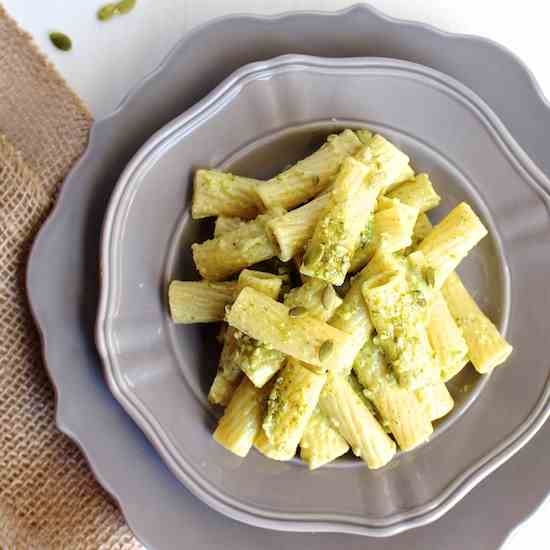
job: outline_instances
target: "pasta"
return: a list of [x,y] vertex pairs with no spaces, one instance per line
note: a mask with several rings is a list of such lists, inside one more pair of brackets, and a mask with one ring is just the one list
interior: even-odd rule
[[263,205],[257,192],[257,188],[261,181],[238,176],[214,170],[198,169],[195,175],[193,186],[192,217],[198,219],[213,216],[235,216],[247,219],[255,218],[263,209]]
[[317,224],[304,256],[300,272],[309,276],[319,278],[336,285],[342,284],[351,264],[351,259],[359,243],[360,235],[374,206],[381,187],[374,185],[368,185],[365,180],[369,171],[366,165],[350,157],[344,161],[334,184],[327,207]]
[[394,436],[401,450],[410,450],[426,441],[432,433],[433,429],[428,412],[413,392],[407,390],[399,385],[395,377],[388,366],[381,348],[369,339],[360,351],[353,365],[353,370],[359,382],[365,388],[365,395],[372,401],[382,420]]
[[225,279],[241,270],[254,264],[274,257],[277,253],[277,249],[267,234],[266,225],[269,219],[281,214],[279,210],[258,217],[234,230],[200,244],[193,244],[192,249],[194,262],[201,275],[207,280],[218,281]]
[[[481,310],[465,287],[457,274],[453,272],[447,278],[442,288],[443,296],[446,302],[447,307],[464,339],[468,350],[468,358],[479,373],[486,373],[505,362],[514,349],[500,334],[494,325]],[[414,231],[419,241],[425,238],[433,228],[428,216],[422,215],[417,222]],[[455,375],[461,368],[457,360],[456,369],[449,367],[443,372],[443,378],[448,379]],[[448,347],[453,350],[453,344]]]
[[374,134],[366,143],[369,149],[371,156],[371,171],[369,175],[369,180],[372,185],[379,185],[385,192],[389,191],[405,180],[413,175],[412,171],[409,165],[409,158],[394,145],[379,134]]
[[437,291],[434,295],[430,310],[430,318],[427,326],[428,336],[441,370],[441,377],[445,382],[454,376],[464,367],[467,362],[468,348],[461,331],[455,322],[450,312],[446,302],[441,292]]
[[[386,200],[384,209],[379,207],[383,199],[379,199],[377,209],[367,221],[360,234],[358,246],[352,258],[350,271],[354,272],[363,267],[374,253],[380,244],[383,236],[385,240],[387,249],[391,252],[398,251],[411,244],[411,240],[418,210],[405,204],[398,200]],[[301,207],[287,213],[268,222],[267,227],[278,247],[278,256],[282,261],[287,261],[300,255],[311,238],[318,222],[328,206],[330,195],[325,193]]]
[[235,454],[242,457],[247,455],[255,440],[261,428],[265,413],[267,396],[270,388],[258,389],[244,376],[241,382],[232,397],[213,435],[214,439],[221,445]]
[[290,308],[265,296],[251,288],[245,288],[241,292],[227,314],[226,319],[229,324],[253,338],[261,341],[279,351],[304,362],[327,370],[337,369],[339,364],[349,353],[347,347],[349,340],[349,336],[341,331],[317,319],[306,312],[303,316],[292,316]]
[[[209,392],[208,398],[210,403],[226,406],[241,377],[243,371],[257,387],[262,387],[284,363],[285,356],[274,350],[269,349],[262,343],[250,338],[232,327],[227,327],[223,335],[223,347],[217,373]],[[234,293],[235,298],[244,287],[250,287],[271,297],[276,299],[280,293],[284,277],[247,269],[240,273]]]
[[387,194],[387,198],[397,199],[403,203],[411,207],[416,208],[419,212],[423,213],[437,206],[440,202],[441,198],[434,189],[428,175],[424,173],[418,175],[411,179],[400,184]]
[[240,218],[236,217],[224,216],[218,216],[215,221],[214,234],[214,238],[218,237],[224,234],[234,230],[242,226],[246,222]]
[[416,207],[409,206],[397,199],[391,200],[386,199],[384,208],[380,208],[380,203],[384,202],[384,197],[378,201],[379,208],[372,217],[372,225],[368,226],[361,238],[360,243],[353,256],[350,267],[350,272],[355,272],[365,266],[384,240],[384,249],[388,252],[394,252],[404,249],[412,244],[413,231],[419,211]]
[[269,221],[267,226],[278,246],[278,257],[283,261],[287,261],[294,257],[304,249],[306,244],[311,237],[319,220],[325,211],[330,201],[330,195],[325,193],[306,204],[281,216],[275,218]]
[[326,142],[320,149],[269,181],[258,186],[258,192],[261,199],[266,208],[280,207],[290,209],[302,204],[325,190],[330,183],[331,177],[335,175],[344,159],[353,154],[359,149],[361,143],[355,133],[350,130],[344,130],[341,134],[329,136]]
[[424,408],[431,421],[441,418],[449,413],[454,405],[454,401],[445,384],[441,381],[425,386],[416,391],[415,394],[421,404]]
[[172,281],[169,286],[168,297],[170,312],[173,321],[177,323],[200,323],[220,321],[224,318],[226,306],[232,302],[237,285],[233,282],[216,283],[208,281],[199,281],[195,282],[185,281]]
[[359,394],[355,390],[345,374],[330,373],[325,386],[321,394],[320,403],[321,409],[328,417],[334,426],[348,443],[355,455],[365,461],[370,468],[374,469],[382,467],[389,462],[396,452],[396,446],[393,440],[389,437],[373,415]]
[[289,359],[287,364],[278,376],[268,399],[267,410],[262,427],[268,441],[281,455],[290,458],[294,456],[299,443],[318,402],[321,391],[325,383],[327,375],[323,373],[315,373],[305,365],[293,359]]
[[310,470],[318,468],[330,462],[343,455],[349,450],[349,446],[347,442],[333,426],[327,416],[322,411],[318,405],[308,423],[300,442],[300,456],[302,460],[308,464]]
[[235,299],[244,287],[250,287],[274,299],[277,299],[281,291],[285,276],[271,274],[255,270],[245,269],[239,274],[239,276],[235,293]]
[[371,320],[378,334],[377,338],[392,365],[400,384],[407,389],[415,389],[438,382],[440,377],[426,329],[429,314],[428,301],[423,291],[408,281],[403,271],[385,272],[369,279],[363,284],[362,291],[369,310]]
[[168,288],[168,306],[174,323],[219,323],[218,340],[222,345],[218,368],[208,394],[209,403],[226,407],[213,435],[214,440],[236,456],[245,457],[252,447],[267,458],[286,462],[298,454],[311,471],[330,463],[350,450],[373,470],[390,463],[397,450],[410,451],[429,440],[439,419],[446,417],[454,407],[454,398],[446,383],[471,361],[477,371],[484,374],[505,362],[513,349],[475,302],[454,270],[488,231],[467,203],[459,203],[434,228],[426,214],[442,201],[427,173],[415,174],[407,155],[384,137],[365,128],[332,134],[318,150],[266,182],[201,167],[195,174],[191,212],[194,219],[216,216],[213,239],[192,245],[193,259],[202,281],[172,281]]
[[512,352],[513,348],[500,334],[494,325],[478,306],[455,273],[451,273],[443,286],[443,293],[450,311],[461,330],[468,347],[468,356],[476,370],[481,373],[487,373],[504,362]]
[[290,308],[301,307],[305,308],[310,315],[322,321],[328,321],[343,301],[336,293],[332,285],[326,283],[318,279],[310,278],[302,286],[292,289],[285,297],[284,304]]
[[434,285],[440,289],[447,277],[474,246],[487,234],[487,230],[469,206],[465,203],[460,203],[419,243],[418,248],[424,255],[428,264],[434,269]]

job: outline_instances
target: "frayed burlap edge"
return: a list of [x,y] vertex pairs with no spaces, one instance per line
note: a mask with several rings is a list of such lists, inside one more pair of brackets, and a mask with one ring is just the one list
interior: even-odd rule
[[26,549],[133,549],[142,548],[129,530],[116,506],[95,480],[79,449],[56,429],[54,395],[42,362],[39,338],[30,315],[24,287],[25,266],[32,241],[53,203],[59,184],[85,148],[92,119],[84,106],[33,44],[0,6],[0,132],[0,223],[0,546],[3,550]]

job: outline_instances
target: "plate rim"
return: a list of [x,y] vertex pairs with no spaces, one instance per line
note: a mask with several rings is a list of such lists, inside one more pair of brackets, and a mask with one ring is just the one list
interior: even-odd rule
[[[58,221],[70,194],[71,187],[80,168],[88,161],[97,138],[125,108],[145,85],[163,71],[180,51],[184,51],[194,37],[218,25],[245,19],[279,25],[288,17],[304,18],[318,17],[344,20],[354,12],[363,17],[372,17],[378,22],[390,23],[395,27],[407,26],[420,35],[455,40],[468,40],[503,57],[512,59],[519,68],[539,103],[537,109],[550,115],[550,102],[544,95],[530,68],[510,49],[493,40],[475,35],[446,31],[432,25],[419,21],[390,16],[378,9],[364,3],[335,11],[325,10],[292,10],[272,15],[262,15],[250,13],[226,15],[209,20],[184,33],[155,69],[148,73],[131,88],[111,114],[95,122],[91,128],[87,149],[68,173],[62,186],[57,200],[32,243],[25,280],[31,313],[38,330],[44,364],[54,390],[57,427],[78,446],[97,480],[117,503],[130,527],[137,537],[152,548],[152,534],[138,522],[131,506],[119,494],[121,489],[95,460],[96,451],[86,432],[78,428],[66,411],[69,392],[58,378],[50,348],[56,339],[50,325],[46,323],[40,297],[33,292],[32,279],[38,275],[38,252],[46,241]],[[550,503],[550,490],[526,514],[522,509],[521,516],[498,537],[500,547],[544,505]]]
[[114,301],[110,293],[117,280],[117,274],[114,250],[120,236],[120,210],[124,210],[126,193],[130,192],[140,170],[146,171],[148,165],[161,156],[175,134],[180,134],[208,120],[226,102],[243,91],[246,83],[268,78],[287,70],[309,70],[318,74],[328,71],[368,71],[380,68],[394,69],[430,78],[470,103],[470,111],[485,125],[504,156],[522,169],[524,181],[531,186],[535,182],[550,214],[550,181],[525,153],[490,107],[470,89],[451,77],[426,66],[396,59],[368,57],[360,58],[326,58],[291,54],[245,65],[233,73],[199,102],[154,133],[141,147],[126,166],[115,186],[108,205],[100,241],[100,267],[101,277],[99,306],[96,324],[96,344],[101,357],[108,385],[114,396],[144,432],[174,474],[199,498],[218,511],[240,521],[265,528],[290,531],[340,532],[380,537],[393,535],[408,529],[431,523],[445,513],[495,469],[523,447],[538,430],[550,415],[550,382],[527,418],[498,445],[449,482],[441,492],[422,505],[377,519],[337,512],[321,514],[273,512],[250,505],[214,486],[208,478],[200,474],[195,466],[180,456],[166,433],[156,419],[129,390],[123,382],[123,376],[117,368],[116,355],[110,342],[111,333],[109,327]]

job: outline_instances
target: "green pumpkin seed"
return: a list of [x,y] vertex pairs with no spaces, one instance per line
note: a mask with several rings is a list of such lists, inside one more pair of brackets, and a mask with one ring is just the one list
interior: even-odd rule
[[106,4],[99,9],[97,13],[97,18],[101,21],[106,21],[110,20],[113,16],[118,15],[123,15],[128,13],[133,10],[136,4],[136,0],[122,0],[119,2]]
[[67,51],[71,50],[72,46],[72,42],[70,38],[66,34],[59,32],[51,32],[49,35],[50,40],[56,48],[63,51]]
[[135,6],[136,4],[136,0],[122,0],[116,4],[116,8],[118,13],[121,14],[126,14],[130,12]]
[[101,21],[106,21],[110,19],[116,14],[117,8],[115,4],[111,3],[112,4],[107,4],[103,6],[98,10],[97,15],[97,19]]
[[319,349],[319,358],[321,362],[324,362],[331,354],[333,350],[334,346],[334,342],[331,340],[325,340]]
[[307,314],[307,310],[305,307],[299,306],[295,306],[290,309],[288,313],[290,317],[295,318],[303,317],[303,316]]

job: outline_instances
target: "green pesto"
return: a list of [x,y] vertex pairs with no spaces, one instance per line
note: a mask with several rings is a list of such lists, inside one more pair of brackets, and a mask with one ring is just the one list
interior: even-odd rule
[[374,230],[374,213],[370,212],[369,219],[367,224],[360,234],[360,238],[359,242],[358,249],[359,250],[365,249],[371,242],[373,238]]
[[331,340],[325,340],[321,345],[319,349],[319,359],[322,363],[323,362],[329,358],[333,351],[334,347],[334,342]]
[[393,374],[387,367],[382,349],[375,343],[373,339],[369,338],[356,356],[353,366],[353,370],[359,382],[364,389],[363,393],[371,400],[379,389],[388,385],[396,385],[397,382]]
[[50,32],[49,35],[50,40],[54,46],[58,49],[62,51],[68,51],[72,49],[72,41],[69,36],[61,32]]
[[285,359],[285,354],[273,349],[268,345],[243,334],[237,339],[237,345],[232,358],[235,364],[239,365],[243,372],[252,376],[260,371],[267,369],[268,371],[273,373],[281,367]]
[[[412,269],[407,269],[407,283],[391,303],[379,297],[373,303],[369,303],[369,310],[375,326],[381,324],[385,327],[373,339],[373,344],[382,346],[388,359],[394,368],[401,384],[411,388],[435,382],[434,365],[435,358],[431,349],[426,342],[427,336],[420,331],[424,331],[429,319],[429,309],[428,304],[432,301],[431,289],[426,283],[422,276]],[[439,378],[439,370],[436,377]],[[376,322],[377,317],[381,320]]]
[[[293,381],[293,376],[285,375],[284,370],[282,375],[278,377],[268,398],[267,413],[264,420],[263,427],[266,433],[275,447],[284,447],[287,434],[294,429],[308,409],[308,405],[305,397],[309,388],[307,386],[302,388],[297,392],[293,392],[291,396],[288,393]],[[275,440],[272,437],[276,428],[279,433]],[[284,417],[285,422],[281,424],[281,417]],[[283,399],[286,393],[288,399]]]

